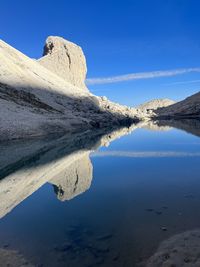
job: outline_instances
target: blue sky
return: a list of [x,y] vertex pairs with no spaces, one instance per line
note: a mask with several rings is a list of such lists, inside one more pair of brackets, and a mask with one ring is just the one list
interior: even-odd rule
[[[40,57],[46,36],[55,35],[61,36],[80,45],[83,49],[87,59],[88,71],[88,78],[110,77],[134,73],[173,70],[185,68],[200,68],[200,1],[196,0],[109,0],[84,0],[30,1],[20,0],[16,1],[6,0],[0,0],[1,15],[0,20],[0,35],[2,39],[34,59]],[[200,72],[190,72],[184,74],[167,77],[163,77],[148,79],[130,80],[117,83],[101,84],[94,84],[88,85],[92,92],[99,95],[105,95],[114,100],[124,104],[135,105],[147,100],[154,98],[166,97],[178,100],[200,90]]]

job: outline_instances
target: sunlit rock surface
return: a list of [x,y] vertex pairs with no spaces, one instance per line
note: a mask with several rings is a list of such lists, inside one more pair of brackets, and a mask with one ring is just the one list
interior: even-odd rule
[[137,107],[139,109],[142,111],[144,111],[148,112],[150,110],[155,110],[162,107],[166,107],[171,105],[175,103],[176,102],[170,99],[165,98],[163,99],[154,99],[142,104]]
[[51,71],[59,76],[73,85],[83,89],[84,90],[88,90],[85,85],[85,81],[87,70],[86,64],[86,60],[82,50],[79,46],[60,37],[54,36],[49,36],[46,41],[44,48],[43,57],[38,60],[39,63]]
[[[41,65],[38,61],[31,59],[1,40],[0,41],[0,120],[1,124],[0,133],[0,141],[14,139],[27,139],[44,136],[47,137],[52,134],[65,134],[73,131],[80,132],[89,129],[96,129],[116,125],[126,125],[138,121],[136,110],[131,108],[114,103],[102,97],[97,97],[82,87],[76,86],[66,77],[66,79],[58,75],[54,72]],[[84,61],[81,56],[77,71],[75,69],[71,70],[74,78],[83,82],[84,76],[78,69],[86,68],[80,66]],[[50,53],[50,47],[45,57],[51,58],[54,54],[54,48]],[[74,68],[79,57],[79,48],[73,52],[77,51],[77,57],[73,64]],[[63,54],[62,46],[56,45],[56,55],[60,48]],[[64,63],[55,61],[64,69]],[[77,47],[74,43],[72,46]],[[64,61],[67,60],[64,56]]]

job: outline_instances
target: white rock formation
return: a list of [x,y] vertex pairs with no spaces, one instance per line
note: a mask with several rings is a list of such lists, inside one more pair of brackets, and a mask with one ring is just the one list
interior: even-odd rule
[[[106,99],[100,97],[96,97],[87,90],[83,88],[83,81],[86,70],[84,64],[84,55],[80,56],[81,64],[78,65],[76,73],[75,68],[75,63],[81,50],[75,45],[70,43],[71,48],[67,50],[73,62],[73,70],[70,75],[73,76],[77,84],[82,82],[82,88],[72,85],[71,80],[66,80],[43,66],[38,62],[29,58],[4,42],[0,40],[0,121],[1,125],[0,132],[0,141],[4,140],[22,138],[30,138],[41,136],[48,136],[56,133],[64,134],[70,131],[81,131],[92,128],[98,128],[113,125],[118,125],[129,122],[134,122],[136,118],[136,110],[110,102]],[[58,54],[59,48],[63,54],[66,48],[62,48],[63,42],[61,46],[56,45],[56,51],[52,48],[48,53],[41,61],[47,57],[50,61],[52,66],[52,57]],[[64,73],[65,64],[60,63]],[[75,50],[78,54],[76,59]],[[58,60],[55,64],[59,64]]]
[[87,70],[85,57],[81,48],[75,44],[64,39],[60,37],[55,36],[51,36],[47,38],[46,43],[44,47],[43,57],[38,60],[39,63],[48,69],[73,85],[83,89],[84,90],[88,90],[85,85],[85,81]]
[[171,105],[175,103],[175,101],[165,98],[167,99],[154,99],[145,103],[142,104],[137,107],[141,112],[147,112],[157,110],[159,108],[166,107]]

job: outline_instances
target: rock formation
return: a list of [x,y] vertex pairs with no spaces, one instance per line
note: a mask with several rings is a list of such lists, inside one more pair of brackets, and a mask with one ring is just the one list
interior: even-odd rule
[[138,117],[157,119],[163,120],[164,119],[188,119],[193,118],[191,119],[196,119],[200,117],[200,93],[196,93],[182,101],[176,103],[172,100],[168,99],[156,99],[143,104],[137,107]]
[[156,115],[160,117],[168,117],[185,118],[195,118],[200,117],[200,94],[199,92],[189,97],[184,100],[169,106],[164,108],[162,108],[156,111]]
[[85,57],[81,48],[75,44],[64,39],[60,37],[51,36],[47,38],[46,43],[44,47],[43,57],[38,60],[39,63],[48,69],[73,85],[78,87],[84,90],[88,90],[85,85],[85,81],[87,70]]
[[[138,121],[137,117],[136,110],[112,102],[102,97],[97,97],[90,93],[84,86],[84,79],[86,71],[85,60],[80,48],[73,44],[56,37],[47,39],[45,55],[41,60],[37,61],[29,58],[4,42],[0,40],[0,119],[1,123],[0,136],[0,141],[12,139],[21,139],[37,137],[41,136],[46,137],[52,134],[65,134],[71,131],[82,131],[88,129],[101,128],[110,125],[119,125]],[[65,75],[65,68],[71,58],[71,69],[66,77]],[[59,74],[54,69],[52,62],[55,59],[56,64],[64,71],[59,70]],[[66,58],[63,54],[64,63],[59,61],[62,54],[67,52]],[[79,65],[77,61],[80,55],[80,60]],[[77,69],[75,67],[76,63],[78,64]],[[81,88],[76,85],[81,84]]]
[[150,116],[155,113],[154,112],[160,108],[169,106],[175,103],[176,102],[170,99],[156,99],[149,101],[138,106],[137,108],[139,113],[143,113],[145,117],[146,116]]
[[44,56],[37,61],[29,58],[4,42],[0,40],[0,120],[1,124],[0,133],[0,141],[15,139],[28,139],[38,137],[46,138],[53,134],[63,135],[72,132],[80,132],[89,129],[97,129],[109,126],[119,126],[134,123],[143,120],[148,120],[158,118],[175,117],[179,118],[186,117],[199,117],[200,113],[200,93],[190,97],[185,100],[175,104],[172,100],[166,99],[160,99],[151,101],[139,106],[137,109],[124,106],[111,102],[105,97],[98,97],[89,92],[84,83],[86,72],[86,64],[84,55],[80,47],[59,37],[51,37],[47,38],[44,50]]
[[197,230],[193,230],[178,234],[162,242],[155,254],[149,259],[145,265],[147,267],[163,267],[172,266],[181,267],[192,266],[196,267],[200,266],[200,247],[199,243],[200,235],[200,231],[198,228]]
[[0,267],[6,267],[4,266],[15,267],[36,267],[36,266],[30,263],[22,254],[15,250],[8,249],[2,248],[0,248]]

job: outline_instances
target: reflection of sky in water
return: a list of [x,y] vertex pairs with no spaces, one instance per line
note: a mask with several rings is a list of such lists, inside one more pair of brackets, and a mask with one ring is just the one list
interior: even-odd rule
[[[44,264],[40,266],[79,266],[133,266],[134,263],[152,255],[161,241],[177,233],[200,227],[200,215],[199,211],[200,201],[199,157],[136,158],[117,157],[91,157],[93,168],[93,180],[89,190],[69,201],[62,202],[57,199],[51,184],[46,184],[20,204],[0,221],[0,245],[20,251],[34,264]],[[179,130],[161,131],[153,131],[142,129],[138,129],[131,134],[114,141],[109,147],[100,149],[100,151],[159,151],[200,152],[200,138]]]

